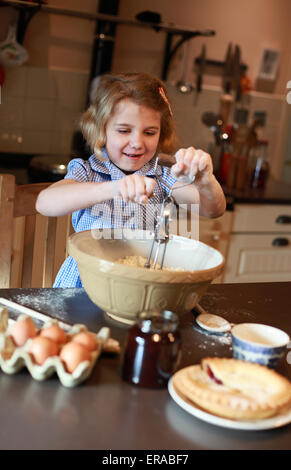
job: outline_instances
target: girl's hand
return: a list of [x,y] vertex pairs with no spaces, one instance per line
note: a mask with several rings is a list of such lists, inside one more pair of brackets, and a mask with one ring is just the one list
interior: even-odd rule
[[191,178],[195,177],[195,183],[203,185],[209,183],[213,175],[213,169],[212,160],[209,154],[201,150],[197,150],[193,147],[190,147],[186,149],[183,148],[177,151],[175,155],[176,161],[177,163],[172,166],[171,171],[172,175],[177,179],[181,176],[187,176]]
[[141,176],[142,175],[128,175],[117,182],[117,195],[123,199],[127,202],[129,201],[139,203],[148,203],[148,198],[152,196],[154,189],[156,181],[154,179]]

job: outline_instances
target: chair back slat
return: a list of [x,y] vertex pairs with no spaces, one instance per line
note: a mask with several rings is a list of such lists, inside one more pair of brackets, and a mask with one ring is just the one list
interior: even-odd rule
[[41,183],[26,185],[15,185],[15,179],[13,175],[0,175],[0,200],[1,204],[0,213],[0,288],[15,287],[52,287],[56,275],[67,254],[67,237],[72,233],[71,216],[55,217],[46,217],[36,212],[35,205],[37,196],[42,189],[47,187],[52,183]]
[[52,183],[33,183],[35,184],[21,185],[16,186],[15,190],[14,213],[14,217],[24,216],[29,215],[37,214],[35,207],[35,203],[38,195],[40,191],[48,187]]
[[24,242],[23,251],[23,256],[22,279],[22,287],[27,288],[31,286],[32,273],[33,263],[33,257],[35,236],[36,220],[35,215],[30,215],[25,218]]
[[45,260],[44,264],[45,264],[43,275],[43,281],[44,287],[49,287],[53,281],[54,273],[54,257],[56,242],[56,236],[57,218],[50,217],[47,222],[47,226],[45,244]]
[[17,287],[21,286],[23,259],[24,236],[25,222],[25,217],[18,217],[13,219],[13,229],[12,252],[11,270],[10,279],[10,287]]
[[5,288],[9,287],[10,283],[11,260],[12,248],[12,237],[13,229],[12,225],[14,201],[15,189],[15,182],[13,175],[0,175],[0,202],[1,200],[0,209],[0,278],[1,286]]

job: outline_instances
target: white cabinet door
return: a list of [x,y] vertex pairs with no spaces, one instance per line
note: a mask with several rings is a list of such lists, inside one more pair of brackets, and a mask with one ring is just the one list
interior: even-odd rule
[[249,204],[236,204],[234,214],[232,230],[233,233],[252,232],[270,233],[277,232],[286,232],[291,233],[291,205]]
[[291,234],[282,233],[264,234],[232,234],[230,237],[227,264],[224,275],[224,283],[247,282],[262,282],[291,281]]

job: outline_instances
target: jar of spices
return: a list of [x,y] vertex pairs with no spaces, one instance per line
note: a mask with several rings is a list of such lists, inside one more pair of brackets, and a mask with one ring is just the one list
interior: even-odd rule
[[144,387],[157,388],[166,387],[169,379],[176,369],[178,364],[180,355],[181,339],[178,327],[178,319],[177,315],[170,311],[165,310],[161,312],[143,312],[138,315],[136,323],[129,329],[123,363],[122,378],[130,383]]

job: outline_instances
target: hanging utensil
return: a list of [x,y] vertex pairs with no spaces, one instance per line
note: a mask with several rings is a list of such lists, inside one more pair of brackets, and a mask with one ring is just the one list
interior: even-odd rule
[[240,48],[237,44],[235,47],[233,62],[233,84],[235,92],[235,101],[236,103],[240,101],[241,95],[241,63],[240,65],[241,57],[241,53]]
[[193,87],[191,83],[186,81],[187,68],[189,55],[190,47],[190,43],[188,39],[185,45],[185,51],[184,58],[182,75],[181,80],[178,81],[176,85],[178,91],[184,94],[189,93],[192,91]]
[[232,49],[232,45],[233,44],[229,43],[226,53],[224,65],[223,75],[222,82],[223,93],[220,98],[220,108],[219,112],[222,122],[223,122],[222,127],[222,131],[225,132],[229,118],[230,113],[233,102],[233,97],[231,93],[232,84],[234,76],[234,59]]
[[16,22],[11,24],[10,24],[7,37],[0,45],[0,61],[3,65],[10,66],[14,66],[21,65],[28,60],[28,53],[24,47],[18,43],[16,38],[17,30],[17,26]]
[[206,47],[204,43],[202,47],[199,63],[199,66],[196,81],[196,86],[195,103],[194,103],[196,106],[198,99],[198,97],[202,90],[202,84],[204,71],[205,67],[206,59]]
[[230,94],[231,92],[233,77],[233,60],[232,47],[232,43],[229,43],[226,53],[225,57],[222,82],[222,87],[223,89],[225,94]]

